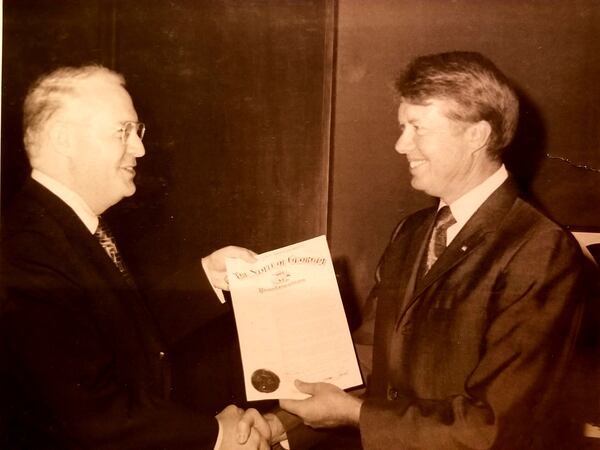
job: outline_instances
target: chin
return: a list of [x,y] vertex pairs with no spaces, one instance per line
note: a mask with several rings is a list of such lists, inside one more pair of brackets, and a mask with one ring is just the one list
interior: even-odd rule
[[125,193],[124,193],[123,197],[130,197],[134,195],[136,191],[136,189],[135,187],[129,190]]
[[136,185],[132,182],[134,181],[129,181],[127,182],[126,182],[122,190],[122,193],[123,197],[128,197],[133,196],[136,191]]
[[427,192],[428,191],[427,186],[422,183],[420,183],[418,179],[413,178],[411,181],[411,185],[413,189],[420,191]]

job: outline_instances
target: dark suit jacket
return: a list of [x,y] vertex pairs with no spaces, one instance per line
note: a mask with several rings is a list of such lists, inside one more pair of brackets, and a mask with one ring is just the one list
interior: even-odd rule
[[364,449],[569,449],[569,411],[561,401],[582,315],[583,301],[586,295],[583,257],[575,239],[518,197],[513,181],[507,180],[476,212],[425,276],[417,280],[416,273],[430,233],[436,209],[426,209],[409,216],[400,224],[382,258],[378,271],[378,281],[371,294],[372,310],[376,312],[358,333],[366,344],[373,344],[373,371],[368,383],[368,393],[361,410],[360,429]]
[[[11,446],[22,448],[167,449],[212,449],[217,436],[218,424],[211,414],[204,415],[170,401],[171,382],[168,350],[165,343],[176,340],[228,310],[213,295],[207,281],[203,282],[213,298],[200,299],[178,289],[178,298],[172,298],[173,289],[166,288],[161,291],[164,295],[152,304],[147,303],[138,290],[126,282],[94,237],[66,204],[33,180],[29,180],[24,189],[15,199],[11,210],[3,215],[1,323],[4,385],[2,405],[12,437]],[[154,317],[164,319],[161,327],[157,326]],[[198,267],[197,272],[202,279],[202,270]]]

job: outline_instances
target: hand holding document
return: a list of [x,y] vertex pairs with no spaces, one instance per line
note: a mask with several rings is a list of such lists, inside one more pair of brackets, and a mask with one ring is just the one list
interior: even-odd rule
[[362,381],[325,236],[321,236],[259,255],[256,263],[248,263],[239,259],[227,259],[227,270],[241,350],[247,401],[284,398],[301,399],[308,397],[295,388],[294,380],[332,383],[343,389],[361,385]]

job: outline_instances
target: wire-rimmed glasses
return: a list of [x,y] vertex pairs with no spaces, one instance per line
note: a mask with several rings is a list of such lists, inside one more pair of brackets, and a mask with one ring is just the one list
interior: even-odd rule
[[140,122],[132,121],[126,121],[121,124],[121,128],[118,129],[118,132],[120,132],[120,137],[123,144],[126,144],[132,132],[136,133],[140,140],[142,140],[144,136],[146,128],[144,123]]

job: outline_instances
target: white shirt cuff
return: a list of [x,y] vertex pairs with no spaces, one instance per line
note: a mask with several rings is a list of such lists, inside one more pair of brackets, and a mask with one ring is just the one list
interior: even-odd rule
[[223,290],[215,287],[211,279],[208,271],[205,264],[204,257],[201,261],[202,266],[206,276],[210,283],[213,290],[220,301],[222,304],[226,303],[226,301],[224,295]]

